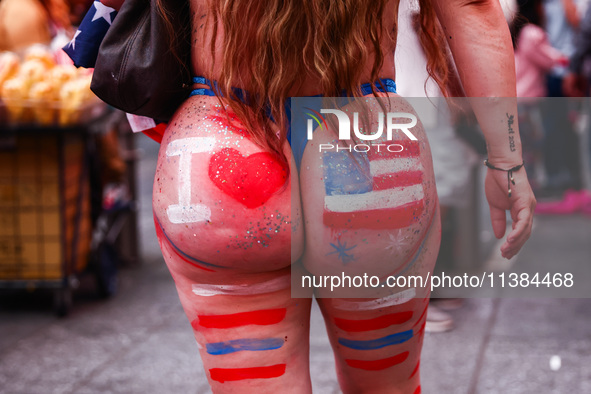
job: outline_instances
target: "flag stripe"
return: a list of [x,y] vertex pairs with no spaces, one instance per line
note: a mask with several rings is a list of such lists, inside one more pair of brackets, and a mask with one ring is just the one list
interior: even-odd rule
[[280,308],[274,309],[245,312],[233,314],[221,315],[200,315],[191,323],[194,329],[198,328],[197,326],[208,328],[216,328],[221,329],[237,327],[249,325],[270,325],[279,323],[285,318],[286,312],[286,308]]
[[390,174],[382,175],[374,177],[373,182],[373,191],[385,190],[394,188],[399,187],[404,187],[413,185],[418,184],[422,184],[423,176],[423,171],[401,171]]
[[404,312],[392,313],[371,319],[359,320],[355,320],[336,318],[334,320],[336,326],[341,329],[348,332],[360,332],[383,329],[392,325],[402,324],[410,320],[413,315],[413,311],[406,311]]
[[242,368],[213,368],[209,370],[212,381],[213,380],[223,383],[227,381],[235,381],[249,379],[265,379],[278,377],[284,375],[286,368],[286,364],[278,364],[276,365],[260,367]]
[[410,203],[416,202],[424,197],[422,184],[412,185],[413,186],[391,188],[387,190],[382,190],[359,194],[326,196],[325,201],[325,206],[328,211],[337,212],[357,212],[367,210],[378,210],[381,212],[393,208],[398,208]]
[[401,363],[405,361],[409,357],[409,352],[407,351],[396,355],[392,357],[378,360],[361,360],[347,359],[345,360],[348,365],[354,368],[371,371],[376,371],[385,369]]
[[371,175],[375,176],[394,173],[399,171],[416,170],[422,170],[422,164],[420,158],[403,158],[399,159],[374,160],[369,162]]
[[[367,152],[369,160],[389,159],[394,158],[399,158],[418,157],[420,154],[420,145],[419,141],[390,141],[387,143],[383,144],[383,146],[379,146],[373,145],[371,149]],[[401,146],[405,149],[397,153]],[[388,149],[395,151],[391,153]],[[390,148],[387,146],[394,146]]]
[[395,229],[407,227],[416,222],[417,217],[421,215],[424,209],[424,205],[423,200],[419,200],[395,208],[387,209],[381,209],[352,212],[336,212],[324,211],[323,216],[323,221],[325,225],[329,227],[357,229],[363,228],[366,229]]

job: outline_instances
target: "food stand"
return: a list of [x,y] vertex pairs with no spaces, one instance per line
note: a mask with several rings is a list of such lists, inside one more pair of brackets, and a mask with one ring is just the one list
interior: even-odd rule
[[72,303],[72,291],[78,283],[78,276],[85,271],[94,270],[98,283],[111,280],[117,270],[100,263],[89,265],[91,249],[100,247],[93,241],[93,226],[91,218],[91,166],[89,143],[94,125],[107,115],[107,107],[90,92],[91,72],[68,65],[55,65],[47,53],[41,52],[18,56],[6,52],[0,55],[0,288],[21,288],[26,289],[47,288],[53,290],[55,311],[60,316],[66,315]]

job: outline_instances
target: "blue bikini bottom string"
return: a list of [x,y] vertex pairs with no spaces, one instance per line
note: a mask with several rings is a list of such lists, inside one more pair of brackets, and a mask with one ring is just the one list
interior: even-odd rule
[[[204,88],[194,89],[190,94],[190,96],[198,95],[215,96],[215,91],[211,87],[219,91],[218,85],[216,81],[212,81],[203,77],[193,77],[193,83],[198,84],[206,85],[210,87],[210,89]],[[385,79],[380,79],[373,84],[375,87],[376,91],[384,93],[385,92],[396,93],[396,84],[392,79],[384,78]],[[360,86],[360,89],[363,95],[368,95],[372,93],[372,83],[365,83]],[[233,92],[237,95],[238,98],[242,99],[248,95],[246,92],[238,88],[233,88]],[[345,98],[347,95],[345,91],[340,95]],[[312,97],[322,97],[321,95],[311,96]]]

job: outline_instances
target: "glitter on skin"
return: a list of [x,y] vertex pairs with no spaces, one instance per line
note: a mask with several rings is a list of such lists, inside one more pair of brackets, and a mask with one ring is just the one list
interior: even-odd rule
[[[247,227],[243,236],[236,235],[231,237],[226,248],[230,249],[249,249],[258,245],[265,248],[269,247],[274,236],[283,232],[291,231],[291,221],[289,217],[280,213],[277,209],[273,214],[267,215],[267,213],[263,212],[263,218],[255,223],[256,222],[250,222]],[[263,206],[263,211],[266,209]]]

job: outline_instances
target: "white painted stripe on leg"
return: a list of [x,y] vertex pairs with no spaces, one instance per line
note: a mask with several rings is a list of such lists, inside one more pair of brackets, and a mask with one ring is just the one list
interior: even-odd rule
[[225,285],[203,284],[192,284],[192,291],[195,295],[207,297],[218,295],[256,295],[269,293],[284,289],[289,288],[291,281],[290,275],[285,275],[262,283],[238,285]]
[[401,292],[384,297],[383,298],[366,301],[349,301],[338,299],[334,299],[332,300],[334,308],[345,311],[354,311],[371,310],[403,304],[415,298],[416,294],[416,288],[411,288]]

